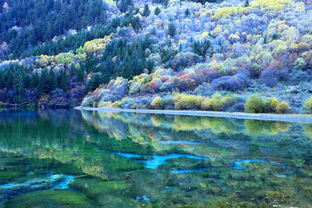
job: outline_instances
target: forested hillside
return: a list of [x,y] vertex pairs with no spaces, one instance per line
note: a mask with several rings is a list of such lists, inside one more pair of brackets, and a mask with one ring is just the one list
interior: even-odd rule
[[[192,1],[171,0],[167,1],[135,1],[125,0],[106,2],[94,0],[50,1],[43,0],[39,4],[29,1],[18,4],[13,1],[2,1],[1,22],[1,58],[5,60],[0,65],[0,101],[6,104],[24,103],[37,105],[66,107],[80,105],[82,98],[87,95],[82,104],[83,106],[161,109],[194,109],[224,111],[242,111],[264,113],[308,112],[312,107],[312,85],[312,7],[309,1],[283,0],[270,1],[264,0]],[[23,6],[30,11],[18,9]],[[13,16],[19,16],[12,23]]]
[[58,36],[69,35],[85,29],[89,26],[106,23],[107,20],[111,14],[108,9],[108,5],[101,0],[17,0],[1,0],[0,5],[2,5],[0,9],[0,29],[1,27],[0,39],[2,44],[0,60],[8,57],[17,58],[24,54],[26,50],[28,50],[39,44],[53,39]]

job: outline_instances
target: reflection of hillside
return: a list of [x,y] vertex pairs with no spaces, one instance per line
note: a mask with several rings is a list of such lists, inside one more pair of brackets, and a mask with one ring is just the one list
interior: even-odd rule
[[[127,114],[111,114],[92,112],[47,111],[34,114],[30,116],[20,116],[0,117],[0,151],[13,153],[26,158],[45,158],[62,162],[63,166],[72,165],[81,174],[97,177],[96,182],[93,186],[90,177],[83,178],[84,183],[76,187],[87,190],[84,185],[90,183],[90,187],[96,187],[102,179],[115,180],[128,186],[122,193],[131,199],[144,195],[151,196],[153,201],[164,207],[172,202],[172,198],[187,199],[184,205],[207,205],[207,201],[212,202],[211,207],[216,207],[213,201],[217,195],[220,199],[225,196],[237,201],[247,201],[253,198],[260,202],[265,195],[271,198],[294,202],[300,200],[304,203],[310,200],[308,194],[312,183],[306,179],[312,175],[311,156],[312,142],[303,133],[303,128],[300,124],[290,124],[271,122],[251,121],[175,116]],[[148,169],[152,161],[158,162],[157,169]],[[108,197],[106,192],[97,196],[102,199]],[[243,169],[238,169],[233,166],[240,162]],[[303,126],[309,136],[309,125]],[[187,157],[170,157],[174,155],[187,155]],[[163,163],[157,159],[168,157]],[[129,159],[121,155],[133,155]],[[241,196],[235,195],[238,189]],[[208,160],[199,160],[202,156]],[[119,195],[115,192],[111,193],[115,196]],[[189,199],[190,194],[195,197]],[[190,170],[195,172],[182,172]],[[92,190],[97,193],[101,191]]]
[[[163,115],[135,114],[137,113],[115,113],[95,112],[91,112],[83,111],[83,118],[91,123],[95,124],[94,123],[93,119],[97,117],[101,120],[109,119],[112,121],[119,120],[127,124],[133,124],[142,126],[147,127],[156,127],[164,129],[168,129],[178,131],[191,131],[210,130],[214,134],[226,134],[230,135],[244,132],[242,133],[249,135],[263,134],[267,135],[271,135],[287,131],[291,125],[289,123],[281,122],[260,121],[254,120],[246,120],[246,121],[234,119],[213,118],[205,117],[185,116]],[[99,128],[107,129],[106,124],[98,124]]]
[[[84,135],[77,134],[76,132],[87,132],[88,128],[81,118],[80,113],[75,113],[67,111],[61,111],[57,112],[47,112],[39,113],[34,116],[23,118],[17,115],[9,118],[4,117],[0,119],[0,151],[14,153],[29,157],[33,157],[43,159],[47,158],[56,160],[62,163],[72,164],[81,170],[85,174],[99,177],[104,179],[107,178],[108,172],[112,170],[137,168],[139,166],[134,163],[126,164],[129,162],[123,158],[113,157],[111,153],[107,153],[100,151],[101,144],[98,143],[99,138],[93,137],[90,142],[87,138],[91,137],[88,134]],[[102,138],[106,136],[107,135],[102,135]]]
[[[298,142],[294,145],[293,138],[301,135],[302,127],[298,124],[291,124],[280,122],[271,122],[265,121],[227,119],[184,116],[160,115],[152,115],[129,113],[82,112],[85,119],[97,129],[108,134],[112,137],[120,140],[128,138],[146,148],[151,146],[154,150],[162,152],[182,152],[215,158],[221,158],[226,159],[236,157],[243,157],[250,154],[261,156],[265,155],[269,157],[284,155],[288,157],[297,157],[300,151],[309,151],[305,146],[304,139],[301,138],[302,142]],[[192,145],[192,142],[199,143],[198,145]],[[291,152],[287,151],[292,148]],[[189,144],[184,143],[189,141]]]

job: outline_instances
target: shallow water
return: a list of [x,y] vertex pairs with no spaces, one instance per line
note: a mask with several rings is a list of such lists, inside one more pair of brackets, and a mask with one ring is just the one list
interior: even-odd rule
[[35,112],[20,111],[0,112],[0,207],[118,207],[272,207],[312,207],[312,125],[305,124],[246,120],[164,115],[150,115],[130,113],[112,113],[65,110]]

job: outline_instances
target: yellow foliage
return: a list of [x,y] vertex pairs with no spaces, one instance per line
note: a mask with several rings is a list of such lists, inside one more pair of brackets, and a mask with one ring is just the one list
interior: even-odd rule
[[225,104],[231,100],[232,99],[228,96],[221,96],[221,94],[217,93],[216,93],[212,95],[211,100],[211,105],[213,110],[216,111],[221,111],[223,106],[225,105],[223,104]]
[[309,137],[311,140],[312,138],[312,125],[310,124],[311,125],[306,125],[304,128],[304,132],[308,138]]
[[117,86],[120,84],[124,81],[124,78],[120,77],[117,77],[115,80],[114,84],[112,85]]
[[281,114],[285,113],[291,109],[290,105],[286,102],[279,102],[277,106],[276,107],[276,112],[279,113],[283,113]]
[[284,9],[286,5],[293,3],[291,0],[256,0],[252,2],[251,3],[250,7],[258,7],[269,10],[277,10],[279,11]]
[[240,36],[236,34],[230,34],[229,39],[234,40],[239,40],[240,38]]
[[51,65],[51,64],[56,62],[55,57],[53,56],[44,55],[40,55],[40,64],[43,66]]
[[158,127],[162,124],[162,120],[160,116],[158,115],[152,115],[151,117],[151,121],[154,126]]
[[119,108],[121,104],[121,102],[120,101],[116,101],[112,103],[112,107]]
[[310,113],[312,113],[312,97],[310,97],[310,98],[306,100],[304,104],[304,108]]
[[289,123],[283,122],[276,122],[275,124],[277,129],[281,132],[287,132],[289,129],[291,125]]
[[214,59],[215,60],[212,60],[209,64],[210,69],[213,71],[219,71],[222,66],[222,64],[221,64]]
[[277,98],[273,97],[272,98],[268,98],[270,102],[269,104],[271,109],[276,109],[277,106],[280,102]]
[[195,117],[191,117],[175,116],[174,119],[172,126],[172,128],[178,131],[185,131],[198,130],[202,130],[203,128],[200,121],[201,121],[200,119]]
[[90,53],[95,53],[103,50],[108,42],[111,40],[112,36],[110,35],[109,35],[102,38],[96,39],[89,41],[85,42],[83,48],[79,51]]
[[205,39],[208,35],[210,33],[207,32],[203,32],[201,35],[201,39]]
[[101,108],[106,107],[112,107],[112,102],[108,101],[109,102],[101,101],[99,102],[97,107]]
[[176,94],[173,98],[175,109],[179,110],[183,109],[198,108],[198,110],[201,106],[201,103],[203,99],[203,97],[201,96],[192,95],[184,94]]
[[[270,135],[274,135],[280,132],[279,126],[275,123],[277,122],[271,122],[259,120],[245,120],[244,125],[245,123],[245,128],[248,134],[255,136]],[[285,127],[282,127],[283,131],[285,130]]]
[[151,103],[151,106],[155,109],[162,109],[162,106],[163,102],[160,96],[156,96]]
[[256,0],[250,3],[252,4],[248,7],[236,6],[228,7],[224,7],[216,10],[213,16],[212,17],[216,19],[226,18],[232,15],[242,15],[248,12],[252,9],[255,8],[259,8],[267,10],[275,10],[279,11],[285,9],[285,6],[289,4],[293,4],[294,3],[290,0]]
[[251,9],[248,7],[244,7],[240,6],[234,7],[235,6],[231,7],[224,7],[217,10],[216,11],[212,17],[216,19],[226,18],[234,14],[236,15],[238,15],[236,14],[241,15],[249,11]]
[[212,35],[217,36],[222,33],[223,29],[221,25],[218,25],[213,29],[212,34]]
[[207,98],[203,99],[203,100],[201,104],[201,109],[204,110],[211,110],[212,108],[212,103],[211,99]]
[[105,0],[106,3],[112,6],[116,6],[116,2],[112,0]]
[[[132,78],[134,79],[130,80],[130,83],[137,82],[141,83],[142,84],[146,84],[151,81],[151,76],[149,74],[143,73],[139,75],[138,75]],[[155,74],[158,70],[155,72],[154,72]]]

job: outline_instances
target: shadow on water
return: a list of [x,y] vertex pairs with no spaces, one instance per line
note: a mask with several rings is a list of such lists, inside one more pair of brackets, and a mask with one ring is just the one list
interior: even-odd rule
[[294,123],[182,116],[166,115],[150,115],[130,113],[111,113],[63,110],[28,112],[24,111],[0,113],[0,199],[5,207],[207,207],[257,207],[290,206],[312,206],[312,126]]

